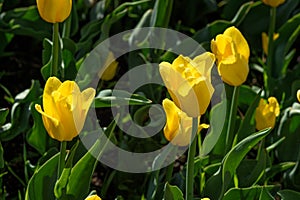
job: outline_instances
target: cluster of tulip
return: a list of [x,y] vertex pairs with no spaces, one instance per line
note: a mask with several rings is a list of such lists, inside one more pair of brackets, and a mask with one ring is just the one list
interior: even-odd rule
[[[164,129],[164,137],[174,145],[185,146],[193,142],[192,134],[194,129],[198,134],[203,128],[207,129],[209,125],[200,123],[201,117],[206,111],[209,105],[215,90],[212,84],[211,75],[212,69],[216,63],[218,72],[223,82],[231,87],[238,87],[246,81],[249,71],[249,63],[250,50],[247,42],[243,35],[236,27],[233,26],[226,29],[224,33],[216,36],[211,42],[211,49],[212,53],[208,52],[199,55],[192,59],[186,56],[180,55],[171,63],[165,62],[161,62],[159,66],[159,71],[172,100],[168,99],[163,99],[162,104],[166,114],[166,123]],[[41,114],[44,125],[50,137],[62,142],[70,141],[79,134],[84,125],[87,114],[96,92],[93,88],[88,88],[81,92],[75,81],[66,81],[62,83],[57,77],[56,71],[57,66],[53,66],[53,76],[48,79],[45,86],[43,96],[43,108],[37,104],[35,106],[36,110]],[[70,14],[72,6],[72,0],[37,0],[37,6],[41,17],[46,21],[52,23],[64,22]],[[256,129],[260,131],[269,127],[273,128],[280,113],[280,107],[275,97],[269,97],[267,103],[265,99],[261,99],[255,113]],[[111,80],[115,73],[118,63],[113,62],[101,79],[106,80]],[[262,33],[263,49],[266,55],[268,54],[269,42],[268,34]],[[273,7],[277,7],[285,1],[283,0],[279,1],[263,0],[264,3]],[[101,198],[96,195],[86,197],[86,200],[98,200]],[[275,40],[280,36],[274,32],[272,40]],[[190,187],[187,185],[187,193],[191,193]],[[300,89],[297,94],[298,99],[300,102]],[[187,178],[187,184],[192,181]],[[192,198],[187,194],[187,200]],[[194,127],[194,121],[196,121],[196,127]],[[114,57],[110,52],[109,56]]]

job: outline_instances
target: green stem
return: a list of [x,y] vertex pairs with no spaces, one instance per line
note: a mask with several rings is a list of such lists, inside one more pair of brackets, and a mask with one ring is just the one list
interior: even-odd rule
[[53,26],[53,36],[52,43],[53,41],[52,54],[52,58],[51,75],[53,76],[57,76],[58,74],[58,70],[59,58],[58,60],[59,54],[59,25],[58,23],[54,23]]
[[59,160],[58,167],[57,180],[59,179],[63,170],[65,166],[65,162],[66,152],[67,143],[66,141],[62,141],[61,143],[60,150]]
[[234,137],[234,133],[236,118],[237,108],[238,102],[239,90],[239,86],[235,86],[233,90],[233,92],[231,100],[230,108],[229,112],[228,125],[226,133],[226,152],[228,152],[234,143],[233,141]]
[[198,118],[196,117],[193,118],[192,129],[191,140],[191,144],[188,151],[187,166],[186,186],[186,200],[192,200],[193,198],[193,193],[194,171],[194,159],[196,151],[197,140],[195,138],[196,133],[197,135],[198,127]]
[[267,74],[266,73],[267,81],[267,90],[272,90],[272,86],[273,84],[271,83],[272,79],[277,72],[276,71],[274,75],[274,71],[272,74],[273,61],[274,57],[274,43],[273,36],[275,31],[276,19],[276,9],[275,7],[271,7],[270,10],[270,21],[268,33],[268,47],[267,66],[267,70],[265,70]]

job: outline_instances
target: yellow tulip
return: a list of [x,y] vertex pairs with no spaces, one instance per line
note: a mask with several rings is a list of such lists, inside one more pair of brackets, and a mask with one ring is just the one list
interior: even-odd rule
[[300,103],[300,90],[298,90],[297,93],[297,98]]
[[[268,55],[268,43],[269,39],[267,34],[264,32],[262,34],[262,42],[263,50],[266,55]],[[273,38],[274,42],[279,36],[279,35],[278,33],[274,33]]]
[[219,74],[224,82],[230,85],[234,86],[238,86],[245,82],[249,71],[248,61],[250,54],[250,50],[247,42],[241,33],[236,27],[231,27],[226,29],[224,33],[216,36],[216,39],[211,41],[211,50],[216,56]]
[[66,81],[62,83],[55,77],[50,77],[47,81],[44,89],[43,98],[43,104],[44,112],[40,105],[36,104],[35,108],[42,116],[43,122],[46,129],[50,137],[60,141],[70,141],[79,134],[83,127],[88,110],[92,102],[95,95],[95,91],[93,88],[89,88],[81,92],[77,84],[73,81]]
[[[174,102],[168,99],[164,99],[162,105],[163,103],[163,107],[166,114],[166,124],[164,128],[164,134],[166,139],[174,145],[183,146],[185,146],[189,144],[191,140],[192,126],[192,122],[193,118],[188,116],[187,115],[186,113],[181,110],[176,106]],[[198,133],[202,128],[206,128],[210,127],[206,124],[200,124],[198,128]],[[199,121],[200,117],[198,117]]]
[[118,65],[118,62],[116,61],[114,56],[112,52],[109,52],[108,55],[108,57],[104,65],[104,68],[102,68],[106,70],[102,73],[102,71],[99,71],[98,76],[99,74],[100,79],[105,80],[103,81],[108,81],[112,79],[113,79],[114,75],[115,76]]
[[201,198],[201,200],[211,200],[208,198]]
[[206,52],[196,57],[192,60],[187,57],[179,56],[174,60],[172,64],[167,62],[163,62],[159,64],[159,68],[161,76],[173,100],[176,104],[179,107],[191,117],[198,117],[205,112],[210,102],[214,89],[211,83],[211,70],[214,64],[215,58],[213,54]]
[[92,196],[88,196],[85,200],[101,200],[101,198],[99,196],[95,195],[90,195]]
[[256,124],[256,128],[257,130],[261,130],[269,127],[273,128],[275,125],[275,121],[277,116],[279,116],[280,112],[280,108],[276,98],[275,97],[272,97],[268,98],[268,103],[263,99],[260,100],[259,105],[256,109],[255,118]]
[[39,13],[43,20],[52,23],[62,22],[70,15],[72,6],[72,0],[36,0]]
[[272,7],[277,7],[285,2],[285,0],[262,0],[264,4],[268,5]]

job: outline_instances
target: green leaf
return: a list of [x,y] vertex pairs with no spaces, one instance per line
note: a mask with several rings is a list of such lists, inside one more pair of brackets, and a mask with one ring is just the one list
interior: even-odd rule
[[[252,101],[246,103],[250,103],[248,107],[247,111],[239,127],[237,134],[237,142],[238,142],[247,137],[253,132],[255,131],[255,126],[253,118],[253,116],[261,98],[261,92],[258,94],[257,94],[251,89],[249,87],[247,91],[252,91],[250,92],[245,92],[245,88],[247,87],[241,87],[240,93],[240,97],[243,99],[247,99]],[[242,100],[240,101],[243,102]]]
[[[3,153],[4,153],[2,144],[1,143],[0,141],[0,168],[4,168],[4,162]],[[1,176],[0,178],[1,180]]]
[[[152,101],[144,97],[137,94],[130,94],[129,92],[120,90],[114,90],[106,89],[106,90],[99,91],[101,92],[95,97],[95,105],[94,103],[95,108],[110,107],[125,105],[141,105],[150,104]],[[114,96],[111,95],[116,95]]]
[[153,10],[152,15],[150,22],[150,27],[164,27],[164,28],[168,27],[169,22],[172,11],[173,4],[173,0],[156,0]]
[[277,134],[279,138],[284,138],[286,139],[280,143],[275,151],[279,160],[279,161],[284,162],[293,161],[297,161],[297,157],[299,153],[300,149],[299,148],[299,136],[298,134],[300,130],[300,126],[299,122],[300,118],[300,104],[296,103],[295,103],[290,107],[286,108],[283,112],[283,116],[281,118],[279,125]]
[[[82,200],[88,195],[89,191],[90,184],[92,177],[94,171],[98,161],[97,158],[101,155],[102,151],[105,147],[105,144],[104,146],[100,145],[100,144],[101,136],[86,154],[75,164],[71,170],[71,173],[69,174],[68,183],[66,187],[66,197],[75,200]],[[116,121],[113,121],[106,130],[105,133],[111,135],[114,130],[116,125]],[[95,155],[99,155],[96,158]]]
[[176,186],[173,186],[168,183],[168,182],[165,184],[164,193],[164,200],[184,200],[183,194],[181,190]]
[[266,168],[266,181],[267,181],[272,178],[277,174],[281,172],[285,171],[295,166],[296,163],[294,162],[282,162],[284,163],[280,163],[276,165],[271,166],[270,168]]
[[4,125],[0,127],[0,140],[3,141],[7,141],[12,139],[21,133],[26,132],[30,127],[29,123],[30,111],[30,106],[31,102],[35,100],[40,96],[41,92],[41,90],[40,85],[38,81],[32,81],[32,84],[30,88],[18,94],[15,98],[15,102],[12,107],[11,112],[11,122]]
[[7,108],[1,108],[0,111],[0,125],[3,125],[5,123],[7,115],[8,115],[9,111],[9,109]]
[[244,188],[233,188],[227,191],[222,200],[231,200],[235,199],[248,200],[261,199],[262,195],[263,196],[267,198],[261,200],[271,200],[275,199],[265,190],[267,189],[269,190],[274,188],[274,186],[252,186],[254,187]]
[[28,132],[26,136],[27,142],[38,151],[41,155],[45,153],[51,146],[55,146],[58,142],[49,137],[44,127],[42,118],[40,113],[38,113],[35,109],[35,105],[36,103],[41,104],[41,101],[35,101],[31,103],[30,108],[31,114],[33,118],[33,125],[31,129]]
[[232,148],[226,155],[223,160],[222,179],[223,185],[223,189],[226,190],[229,184],[230,183],[235,172],[240,163],[247,153],[260,141],[270,133],[271,129],[269,128],[268,128],[253,134],[244,139]]
[[226,117],[226,101],[222,101],[222,102],[216,105],[211,109],[210,118],[210,131],[206,136],[204,139],[201,150],[200,151],[200,155],[203,156],[207,155],[213,148],[216,144],[222,132],[224,125],[224,121]]
[[300,26],[299,28],[300,20],[300,14],[297,14],[292,18],[287,21],[278,31],[279,35],[279,38],[274,41],[274,66],[274,75],[276,78],[279,77],[284,77],[286,72],[286,67],[283,67],[284,65],[285,58],[294,42],[295,42],[297,38],[300,33]]
[[71,173],[71,170],[73,165],[73,161],[79,142],[79,140],[77,140],[77,141],[73,146],[70,152],[71,152],[69,156],[64,169],[63,170],[61,175],[57,181],[54,188],[54,193],[56,197],[56,198],[60,199],[65,193],[66,187],[67,186],[69,177]]
[[37,170],[36,170],[34,174],[29,181],[28,184],[26,191],[25,200],[41,200],[39,199],[55,200],[55,197],[53,191],[57,176],[57,168],[59,156],[59,154],[57,154],[54,156],[45,163]]
[[295,191],[289,190],[282,190],[278,192],[278,194],[281,198],[281,200],[293,200],[300,199],[300,193]]

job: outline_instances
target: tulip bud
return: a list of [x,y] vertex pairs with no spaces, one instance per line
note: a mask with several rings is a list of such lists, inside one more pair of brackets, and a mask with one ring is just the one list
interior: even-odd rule
[[277,7],[285,2],[285,0],[262,0],[264,4],[268,5],[272,7]]
[[238,86],[242,84],[246,81],[248,74],[249,70],[248,61],[250,54],[250,50],[247,42],[241,33],[236,27],[231,27],[226,29],[224,33],[216,36],[216,39],[211,41],[211,50],[216,56],[219,74],[224,82],[230,85],[234,86]]
[[39,13],[43,20],[52,23],[62,22],[70,15],[72,6],[72,0],[36,0],[37,2],[37,6]]
[[73,81],[66,81],[62,83],[55,77],[50,77],[47,81],[44,89],[43,98],[43,111],[40,105],[36,104],[35,108],[42,116],[43,121],[45,128],[48,132],[49,136],[59,141],[70,141],[79,134],[83,127],[87,114],[89,108],[93,100],[95,95],[95,91],[93,88],[89,88],[81,92],[77,84]]
[[[268,47],[269,39],[268,35],[264,32],[262,34],[262,44],[263,50],[266,55],[268,55]],[[278,33],[274,33],[273,38],[274,42],[279,36],[279,35]]]
[[280,108],[276,98],[275,97],[271,97],[269,98],[268,99],[268,103],[263,99],[260,100],[259,105],[256,109],[255,118],[256,124],[256,128],[257,130],[261,130],[269,127],[273,128],[275,125],[276,117],[279,116],[280,112]]
[[113,79],[113,78],[115,75],[117,70],[118,64],[118,62],[116,61],[114,56],[112,52],[110,52],[109,51],[108,56],[104,65],[105,72],[104,70],[103,74],[101,70],[98,74],[100,78],[101,79],[105,81],[109,81],[109,80]]
[[92,196],[88,196],[85,200],[101,200],[101,198],[99,196],[95,195],[90,195]]
[[300,103],[300,90],[298,90],[297,93],[297,98]]

